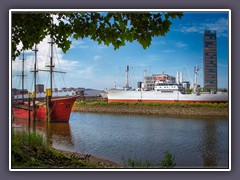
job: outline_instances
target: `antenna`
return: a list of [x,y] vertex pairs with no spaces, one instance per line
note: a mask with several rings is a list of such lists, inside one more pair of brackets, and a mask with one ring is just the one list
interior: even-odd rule
[[144,70],[144,77],[147,76],[147,70]]

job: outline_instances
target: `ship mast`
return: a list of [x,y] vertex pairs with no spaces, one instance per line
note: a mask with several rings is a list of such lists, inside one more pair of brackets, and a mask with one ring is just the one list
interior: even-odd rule
[[53,69],[55,66],[53,62],[53,47],[54,41],[52,37],[50,42],[47,43],[51,44],[50,47],[51,51],[50,56],[50,64],[45,66],[50,68],[48,69],[50,70],[43,70],[39,69],[38,71],[43,71],[50,72],[50,88],[52,92],[53,86],[53,74],[54,72],[59,73],[65,73],[67,72],[59,71],[54,71]]
[[194,66],[194,91],[195,95],[197,92],[197,88],[198,90],[197,85],[198,87],[197,82],[197,76],[199,69],[199,67],[198,66]]
[[51,49],[50,58],[50,65],[48,67],[50,68],[49,73],[50,71],[50,88],[52,92],[52,88],[53,74],[53,67],[54,69],[53,60],[53,46],[54,42],[51,34],[51,41],[49,42],[50,44]]
[[36,78],[37,74],[37,71],[38,73],[37,68],[37,50],[38,52],[37,47],[35,44],[35,49],[31,50],[34,51],[35,55],[34,69],[32,72],[34,72],[34,91],[36,94],[36,82],[37,76]]
[[125,88],[128,89],[129,87],[129,66],[127,66],[126,73],[126,84]]
[[35,44],[35,49],[33,50],[35,54],[34,70],[33,73],[34,71],[34,86],[33,101],[33,119],[35,123],[36,113],[36,86],[37,72],[38,72],[37,69],[37,50],[38,52],[37,47]]
[[25,61],[24,56],[24,51],[23,53],[22,66],[22,76],[21,74],[22,78],[22,101],[24,104],[24,75],[25,77],[24,72],[24,59]]
[[65,73],[67,72],[59,71],[54,71],[53,69],[55,66],[53,62],[53,46],[55,42],[54,43],[53,34],[53,27],[50,35],[50,40],[51,38],[50,42],[48,42],[50,45],[50,64],[45,66],[50,68],[48,69],[50,70],[40,70],[40,69],[37,71],[43,71],[50,72],[50,87],[52,93],[53,85],[53,74],[54,72],[59,73]]
[[51,39],[49,43],[50,43],[50,65],[46,66],[49,67],[50,77],[50,87],[52,93],[52,86],[53,82],[52,84],[53,78],[53,67],[54,69],[53,60],[53,46],[54,42],[53,37],[53,20],[52,18],[51,27],[52,25],[51,30],[50,39]]

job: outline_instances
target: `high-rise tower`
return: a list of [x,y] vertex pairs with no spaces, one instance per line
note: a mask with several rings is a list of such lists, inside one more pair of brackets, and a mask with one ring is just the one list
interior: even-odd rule
[[204,31],[203,44],[203,49],[204,53],[203,57],[204,63],[204,88],[208,90],[215,91],[217,91],[217,50],[216,31],[214,30],[206,30]]

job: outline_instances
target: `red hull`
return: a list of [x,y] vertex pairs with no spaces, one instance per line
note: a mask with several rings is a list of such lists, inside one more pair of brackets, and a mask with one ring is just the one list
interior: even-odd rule
[[[50,104],[52,110],[51,115],[51,121],[68,122],[69,120],[73,104],[78,97],[70,97],[66,98],[52,99],[51,104],[51,106]],[[28,119],[28,111],[29,110],[16,107],[13,107],[13,117],[15,118]],[[36,120],[45,120],[47,119],[46,112],[46,107],[40,107],[36,109]],[[33,111],[30,111],[30,116],[32,120],[33,118]]]

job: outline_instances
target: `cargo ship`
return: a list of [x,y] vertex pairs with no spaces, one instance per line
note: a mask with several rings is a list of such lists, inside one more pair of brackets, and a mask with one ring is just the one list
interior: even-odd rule
[[[52,84],[53,78],[52,74],[55,72],[62,73],[59,71],[54,71],[53,68],[54,68],[53,61],[53,56],[52,51],[54,42],[51,38],[51,43],[50,41],[51,46],[50,65],[48,65],[49,69],[50,70],[43,70],[41,71],[46,71],[50,72],[50,89],[48,89],[46,94],[46,98],[41,98],[44,100],[42,101],[37,101],[36,98],[36,73],[41,70],[37,69],[36,70],[37,57],[36,59],[37,49],[35,45],[35,57],[34,70],[31,72],[34,72],[34,93],[33,93],[31,99],[30,97],[30,92],[29,94],[28,103],[22,94],[22,100],[17,99],[17,100],[12,99],[12,113],[13,119],[17,118],[20,119],[37,120],[37,121],[41,120],[45,121],[46,120],[52,122],[56,121],[59,122],[68,122],[69,120],[73,104],[79,96],[78,95],[74,95],[66,97],[52,97]],[[21,78],[24,78],[24,73],[23,73]],[[22,89],[24,89],[24,83],[22,85]],[[22,72],[25,72],[24,71],[24,66],[23,64],[23,68]],[[24,61],[24,56],[23,58],[23,63]],[[24,82],[25,81],[23,79],[22,82]],[[66,72],[61,72],[64,73]]]
[[125,86],[121,88],[114,88],[106,90],[108,98],[108,102],[158,102],[156,103],[166,102],[171,103],[175,102],[198,103],[196,102],[203,103],[221,103],[228,102],[228,93],[221,92],[217,93],[207,93],[209,92],[201,93],[198,92],[197,78],[197,73],[198,69],[196,67],[194,72],[195,74],[195,79],[193,91],[192,93],[188,94],[185,90],[182,84],[167,79],[167,76],[159,77],[155,79],[154,88],[151,90],[147,90],[143,88],[143,84],[140,83],[137,89],[133,89],[129,87],[128,80],[128,74],[129,68],[127,65],[126,75],[127,81]]

